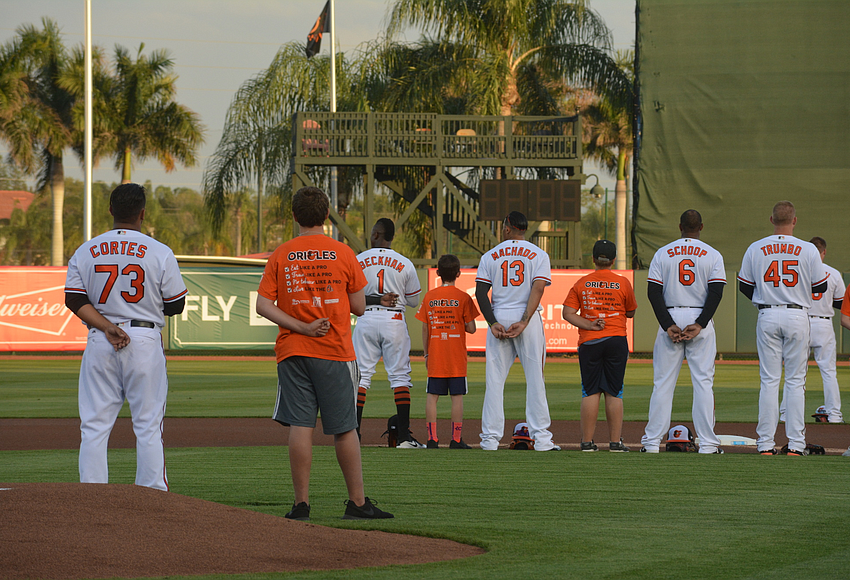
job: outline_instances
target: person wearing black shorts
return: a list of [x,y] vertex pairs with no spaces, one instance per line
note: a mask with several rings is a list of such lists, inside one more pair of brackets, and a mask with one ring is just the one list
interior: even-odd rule
[[623,402],[622,398],[625,372],[629,351],[626,335],[628,318],[633,318],[637,305],[633,289],[628,279],[610,272],[616,256],[616,246],[608,240],[598,240],[593,249],[593,259],[597,271],[578,280],[570,291],[564,303],[563,318],[579,329],[579,345],[578,350],[582,382],[581,421],[582,440],[581,451],[596,451],[597,447],[593,441],[599,409],[600,399],[604,392],[606,416],[609,432],[609,452],[628,452],[629,448],[622,443]]

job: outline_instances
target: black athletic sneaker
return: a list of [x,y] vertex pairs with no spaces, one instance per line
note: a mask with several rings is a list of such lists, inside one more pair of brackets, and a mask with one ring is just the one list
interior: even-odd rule
[[470,449],[472,448],[461,439],[459,442],[454,440],[450,441],[449,448],[452,449]]
[[363,506],[356,506],[352,500],[345,500],[346,509],[342,519],[349,520],[380,519],[394,518],[393,514],[381,510],[366,496]]
[[297,504],[293,504],[292,509],[285,516],[285,518],[290,519],[301,521],[310,521],[310,506],[306,502],[302,502]]
[[774,448],[770,448],[772,449],[767,449],[759,451],[757,452],[761,455],[777,455],[778,453],[776,449]]
[[615,442],[609,442],[609,452],[616,452],[621,453],[626,452],[630,452],[629,448],[623,444],[622,440]]
[[427,448],[430,449],[435,449],[439,448],[438,441],[430,439],[427,442]]
[[598,448],[593,441],[587,442],[582,441],[580,444],[580,450],[584,452],[594,452],[598,450]]

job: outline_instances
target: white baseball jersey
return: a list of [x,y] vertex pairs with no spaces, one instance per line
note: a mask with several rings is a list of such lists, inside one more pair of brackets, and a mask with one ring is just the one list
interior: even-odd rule
[[524,240],[507,240],[482,255],[476,275],[476,282],[483,282],[492,286],[491,302],[493,309],[524,309],[527,305],[533,282],[537,280],[544,280],[547,286],[551,284],[550,260],[548,254],[536,245]]
[[[522,363],[526,381],[526,418],[531,436],[535,442],[535,450],[546,451],[555,448],[549,428],[551,422],[545,388],[543,369],[545,361],[545,339],[541,316],[537,313],[529,319],[526,329],[517,337],[510,339],[497,339],[488,331],[486,340],[485,393],[482,415],[481,449],[496,450],[504,433],[504,387],[510,368],[517,356]],[[491,303],[497,320],[506,328],[518,321],[527,307],[532,285],[535,280],[544,280],[547,286],[551,284],[550,260],[547,253],[535,245],[524,240],[507,240],[482,255],[475,281],[491,284]]]
[[812,244],[792,236],[782,235],[771,235],[751,244],[745,254],[738,275],[738,280],[754,287],[752,302],[756,304],[776,305],[793,304],[808,308],[812,307],[812,295],[811,288],[820,284],[828,279],[828,275],[821,261],[817,248]]
[[135,320],[151,322],[160,327],[164,326],[163,304],[178,300],[188,293],[171,248],[136,230],[117,229],[109,231],[81,245],[69,261],[66,282],[65,293],[86,294],[95,309],[111,322],[120,323]]
[[[648,452],[657,452],[662,438],[670,426],[674,392],[683,361],[687,358],[693,387],[692,415],[696,432],[700,439],[700,453],[714,453],[720,443],[714,432],[715,421],[713,388],[716,348],[714,325],[711,320],[694,339],[677,343],[672,341],[667,332],[659,327],[653,351],[654,384],[650,401],[648,421],[641,443]],[[664,301],[676,325],[682,329],[695,322],[707,301],[709,283],[726,283],[723,258],[718,251],[698,239],[681,238],[659,249],[653,257],[648,273],[648,282],[662,285]]]
[[372,248],[357,255],[357,259],[361,266],[367,281],[365,295],[382,295],[389,292],[399,295],[397,310],[404,311],[404,306],[415,306],[419,300],[414,298],[419,295],[421,291],[420,283],[414,266],[409,259],[389,248]]
[[784,369],[785,380],[783,390],[786,405],[785,426],[789,449],[800,451],[805,450],[805,388],[810,336],[810,324],[806,310],[812,306],[812,287],[829,280],[815,245],[791,236],[774,234],[751,244],[744,256],[738,280],[754,287],[752,300],[755,305],[778,306],[759,309],[756,330],[756,334],[760,373],[759,419],[756,429],[758,451],[763,452],[773,449],[780,412],[778,399],[780,378]]
[[718,282],[726,284],[726,279],[723,258],[719,252],[699,239],[689,238],[681,238],[659,249],[655,254],[651,262],[648,273],[648,281],[662,286],[665,305],[669,308],[676,307],[685,307],[702,308],[708,296],[708,284]]
[[[168,389],[166,366],[160,329],[164,324],[163,304],[180,300],[187,292],[174,255],[167,246],[135,230],[116,229],[105,233],[81,245],[69,261],[65,293],[85,294],[95,309],[111,322],[121,326],[130,337],[130,343],[116,352],[103,332],[90,328],[81,366],[79,384],[79,409],[81,421],[81,441],[79,459],[80,481],[86,483],[108,483],[107,443],[115,420],[125,400],[129,403],[137,445],[136,485],[168,490],[162,439],[163,421]],[[132,320],[153,323],[156,328],[132,324]]]
[[374,248],[358,254],[357,259],[361,266],[367,281],[365,295],[382,295],[389,292],[399,295],[397,307],[386,307],[379,305],[367,305],[365,314],[357,321],[352,337],[360,374],[359,388],[369,389],[375,372],[377,363],[383,358],[391,388],[411,386],[410,339],[404,316],[405,306],[416,306],[421,289],[417,274],[411,261],[397,252],[387,248]]
[[822,294],[816,293],[811,294],[813,302],[809,312],[809,316],[818,316],[830,318],[834,316],[833,302],[843,300],[845,290],[841,273],[833,267],[824,264],[824,269],[829,275],[827,292]]

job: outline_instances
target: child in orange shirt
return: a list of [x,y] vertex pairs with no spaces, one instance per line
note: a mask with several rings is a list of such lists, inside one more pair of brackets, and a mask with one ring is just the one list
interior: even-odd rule
[[475,318],[480,314],[471,297],[454,286],[460,271],[460,262],[455,255],[443,255],[438,262],[438,273],[443,285],[427,292],[415,317],[423,322],[422,331],[423,345],[428,376],[426,408],[426,418],[428,430],[427,449],[439,448],[436,426],[438,396],[451,394],[452,440],[449,447],[453,449],[471,449],[462,439],[463,397],[467,392],[467,357],[465,332],[471,334],[476,331]]

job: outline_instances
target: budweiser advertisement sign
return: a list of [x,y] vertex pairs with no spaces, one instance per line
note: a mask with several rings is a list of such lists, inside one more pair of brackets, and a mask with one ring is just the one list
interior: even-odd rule
[[64,306],[64,287],[67,268],[61,267],[0,267],[0,351],[83,351],[86,345],[87,329],[73,313]]

